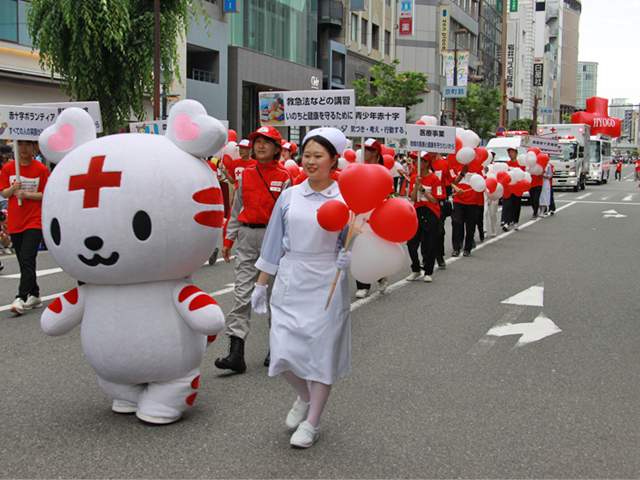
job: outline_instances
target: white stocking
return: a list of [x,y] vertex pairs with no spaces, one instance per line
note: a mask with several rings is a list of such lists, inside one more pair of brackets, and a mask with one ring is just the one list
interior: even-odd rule
[[310,394],[308,385],[306,380],[299,377],[290,371],[286,371],[281,374],[285,379],[294,389],[298,394],[302,402],[308,403],[310,400]]
[[307,421],[315,427],[318,427],[320,418],[331,392],[332,385],[328,385],[315,381],[311,383],[311,392],[310,409]]

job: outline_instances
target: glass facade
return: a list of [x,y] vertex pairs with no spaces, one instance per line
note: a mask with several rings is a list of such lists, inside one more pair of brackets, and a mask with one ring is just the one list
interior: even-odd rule
[[317,33],[317,0],[238,0],[239,9],[238,13],[228,15],[229,44],[245,48],[282,59],[311,67],[316,67]]
[[479,60],[482,62],[478,69],[478,73],[484,77],[484,84],[490,88],[500,87],[501,61],[502,27],[502,15],[498,12],[494,1],[483,0],[481,10],[479,44]]
[[0,0],[0,39],[14,42],[28,46],[32,46],[32,41],[29,35],[26,19],[26,11],[28,7],[28,2],[23,0]]
[[577,96],[576,107],[583,110],[586,109],[586,99],[597,95],[597,84],[598,62],[578,62],[577,83]]

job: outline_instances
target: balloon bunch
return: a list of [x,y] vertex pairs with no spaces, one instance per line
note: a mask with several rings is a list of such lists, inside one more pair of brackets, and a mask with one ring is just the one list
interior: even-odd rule
[[[345,203],[338,200],[331,200],[325,203],[318,209],[317,218],[321,227],[329,231],[339,231],[349,224],[349,229],[345,247],[346,251],[352,250],[350,271],[354,278],[364,283],[371,283],[381,278],[398,272],[404,265],[405,254],[398,242],[406,242],[416,234],[418,222],[414,208],[407,200],[399,198],[386,199],[393,188],[393,179],[389,170],[380,165],[364,165],[353,162],[343,170],[338,181],[339,188]],[[325,308],[329,306],[340,272],[338,268]]]
[[[476,174],[481,174],[483,170],[492,160],[489,156],[489,152],[484,148],[479,146],[480,142],[480,138],[475,132],[461,128],[456,128],[456,152],[447,156],[446,161],[453,169],[460,169],[465,165],[469,165],[469,171]],[[486,188],[482,188],[480,180],[476,179],[472,184],[472,188],[478,192],[482,192]]]
[[438,120],[435,116],[423,115],[420,120],[416,121],[415,123],[416,125],[437,126],[438,124]]
[[298,165],[295,160],[285,160],[284,166],[291,176],[292,180],[295,182],[302,170]]

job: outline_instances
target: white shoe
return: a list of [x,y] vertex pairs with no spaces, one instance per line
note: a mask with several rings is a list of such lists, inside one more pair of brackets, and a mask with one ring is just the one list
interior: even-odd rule
[[286,419],[285,423],[288,428],[292,429],[297,428],[306,416],[308,415],[310,403],[301,401],[299,396],[294,403],[292,408],[289,412]]
[[11,310],[13,313],[22,314],[24,313],[24,302],[20,297],[16,297],[12,303],[11,306]]
[[125,414],[136,413],[138,409],[137,406],[130,402],[123,400],[113,400],[112,405],[112,411],[116,413]]
[[421,276],[421,272],[412,272],[412,273],[404,279],[407,281],[413,281],[420,277]]
[[157,417],[146,415],[138,411],[136,413],[137,418],[147,423],[162,425],[173,423],[177,421],[181,418],[181,415],[174,417]]
[[519,224],[517,223],[514,224],[514,229],[515,231],[519,231]]
[[361,290],[357,290],[356,294],[356,298],[365,298],[368,294],[368,290],[364,289],[359,289]]
[[23,307],[25,310],[29,310],[29,309],[42,307],[42,301],[40,297],[36,297],[32,295],[28,295],[27,300],[23,303]]
[[294,433],[291,438],[290,443],[293,446],[301,448],[308,448],[312,446],[317,440],[319,436],[319,428],[314,427],[307,421],[303,421],[298,428]]
[[388,286],[388,284],[387,277],[384,277],[379,281],[378,290],[380,293],[384,293],[386,290]]
[[432,277],[429,275],[425,275],[423,281],[426,282],[432,282]]
[[13,253],[13,251],[9,248],[5,248],[4,251],[4,253],[8,255],[12,255]]

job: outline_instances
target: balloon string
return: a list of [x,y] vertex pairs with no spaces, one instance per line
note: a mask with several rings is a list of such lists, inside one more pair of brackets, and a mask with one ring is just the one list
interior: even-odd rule
[[[367,221],[363,219],[363,223],[360,227],[356,227],[356,216],[352,211],[350,214],[349,229],[344,250],[348,252],[356,237],[361,233],[361,229],[364,224]],[[330,292],[328,296],[327,301],[325,307],[325,312],[328,308],[330,303],[337,284],[337,281],[339,277],[341,270],[339,267],[334,278]]]

